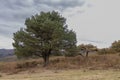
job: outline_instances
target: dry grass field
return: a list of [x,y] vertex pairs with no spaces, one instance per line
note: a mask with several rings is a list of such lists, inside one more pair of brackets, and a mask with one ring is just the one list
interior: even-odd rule
[[108,54],[106,55],[91,55],[87,58],[84,58],[80,56],[72,57],[51,57],[50,62],[50,63],[47,67],[43,67],[43,60],[41,59],[36,59],[24,60],[8,62],[0,62],[0,80],[120,80],[120,58],[119,54]]
[[75,70],[40,70],[33,72],[22,72],[17,74],[11,75],[3,75],[0,79],[1,80],[120,80],[120,70],[84,70],[79,69]]

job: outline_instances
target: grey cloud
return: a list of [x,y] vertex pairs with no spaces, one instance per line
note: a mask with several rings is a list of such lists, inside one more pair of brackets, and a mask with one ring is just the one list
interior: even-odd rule
[[59,10],[63,10],[70,7],[81,6],[84,4],[84,0],[61,0],[60,2],[56,2],[51,0],[0,0],[0,10],[1,8],[0,13],[0,19],[4,20],[17,21],[15,20],[21,21],[26,20],[24,19],[36,13],[39,13],[41,11],[49,11],[58,9]]
[[84,39],[80,39],[78,40],[83,41],[93,43],[106,44],[106,42],[96,40]]
[[87,8],[88,6],[89,8],[94,6],[91,4],[87,4]]
[[[11,35],[13,32],[13,29],[9,28],[2,27],[1,29],[0,27],[0,35],[5,36],[10,38],[11,37],[13,36]],[[11,29],[12,31],[10,31]]]
[[19,29],[14,25],[10,25],[12,26],[4,24],[0,24],[0,35],[2,35],[8,37],[12,37],[14,31],[15,32]]
[[15,10],[27,7],[32,6],[33,3],[32,2],[34,0],[31,0],[31,1],[30,3],[30,0],[4,0],[0,0],[1,4],[0,2],[1,6],[0,7],[5,7],[5,6],[14,10]]
[[30,16],[40,12],[41,11],[49,11],[56,10],[61,12],[68,8],[72,8],[78,6],[82,6],[84,4],[84,0],[60,0],[59,2],[55,2],[58,0],[54,1],[56,0],[0,0],[0,35],[10,38],[14,37],[13,36],[13,33],[17,31],[17,29],[18,31],[20,27],[24,27],[24,22],[27,17],[31,17]]
[[63,10],[70,7],[82,6],[85,2],[84,0],[62,0],[58,2],[56,2],[48,0],[34,0],[34,3],[37,5],[45,4],[49,6]]

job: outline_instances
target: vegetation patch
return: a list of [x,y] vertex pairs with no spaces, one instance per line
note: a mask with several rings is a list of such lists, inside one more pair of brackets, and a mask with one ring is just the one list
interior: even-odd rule
[[32,69],[34,70],[34,68],[36,72],[37,69],[41,69],[56,70],[64,70],[69,69],[67,70],[72,69],[84,69],[97,70],[116,69],[120,69],[120,58],[119,56],[115,54],[110,54],[112,55],[108,54],[110,55],[92,55],[87,58],[79,56],[71,57],[65,57],[61,56],[57,57],[52,57],[50,58],[50,62],[48,66],[44,67],[43,66],[43,60],[39,59],[28,60],[24,61],[11,62],[1,63],[0,66],[0,72],[8,73],[15,74],[13,73],[18,73],[22,71],[28,71]]
[[1,77],[2,77],[1,73],[0,76]]

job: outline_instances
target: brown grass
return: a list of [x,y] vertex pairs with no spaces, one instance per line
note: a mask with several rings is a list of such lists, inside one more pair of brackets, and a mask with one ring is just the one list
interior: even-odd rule
[[37,72],[32,73],[34,72],[31,73],[27,71],[26,72],[22,72],[17,74],[11,75],[5,75],[4,73],[2,77],[0,77],[0,80],[120,80],[120,70],[110,70],[112,69],[108,70],[94,70],[82,69],[72,70],[74,69],[68,70],[56,70],[58,71],[54,70],[43,70],[37,69],[37,71],[39,70],[41,71]]
[[2,77],[1,73],[0,76],[1,77]]
[[20,61],[8,62],[0,62],[0,72],[5,73],[11,74],[15,74],[22,71],[26,71],[28,70],[34,72],[34,70],[37,70],[38,68],[41,69],[56,70],[60,70],[73,69],[86,69],[93,70],[114,69],[120,69],[120,56],[119,56],[116,54],[112,54],[108,55],[94,55],[87,57],[89,58],[84,58],[80,56],[72,57],[51,57],[50,62],[50,63],[47,67],[43,68],[43,60],[39,59],[25,60]]
[[87,58],[84,58],[80,56],[72,57],[68,57],[60,59],[62,58],[60,58],[53,60],[51,60],[50,66],[48,66],[49,69],[53,68],[54,69],[77,69],[82,68],[97,69],[106,69],[110,68],[115,69],[120,69],[120,56],[112,54],[110,55],[99,55],[91,56]]

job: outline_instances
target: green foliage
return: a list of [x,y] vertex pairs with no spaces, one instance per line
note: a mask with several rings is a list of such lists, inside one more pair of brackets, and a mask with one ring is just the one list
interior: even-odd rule
[[[19,31],[15,33],[14,34],[14,38],[13,38],[15,43],[13,43],[13,45],[15,48],[15,53],[19,59],[22,55],[23,56],[26,57],[31,55],[32,54],[32,50],[30,50],[30,46],[28,49],[27,45],[29,40],[27,40],[29,39],[25,37],[29,36],[21,27],[20,31]],[[26,44],[26,45],[25,46],[25,44]],[[27,54],[28,53],[30,54]]]
[[87,45],[84,44],[80,44],[82,45],[78,45],[77,49],[78,47],[78,50],[84,49],[87,50],[85,49],[93,51],[97,51],[97,47],[91,44],[85,44]]
[[114,51],[116,52],[120,52],[120,40],[116,41],[114,41],[111,46],[110,48]]
[[98,50],[98,54],[111,54],[115,53],[115,51],[109,48],[103,48]]
[[66,20],[65,18],[61,16],[58,12],[53,11],[51,12],[42,12],[39,14],[35,14],[37,15],[30,17],[32,18],[27,18],[25,22],[26,28],[22,29],[21,29],[15,33],[14,34],[14,41],[13,45],[15,49],[15,54],[19,57],[25,57],[36,56],[40,56],[42,55],[46,60],[46,56],[50,57],[49,56],[52,52],[53,51],[58,51],[62,49],[70,49],[76,46],[76,33],[72,30],[67,29]]
[[115,40],[109,48],[107,48],[99,49],[98,52],[98,54],[113,54],[118,52],[119,54],[120,50],[120,40],[116,41]]
[[75,47],[67,49],[65,53],[63,54],[67,57],[73,57],[77,55],[77,47]]
[[103,48],[98,50],[98,54],[107,54],[108,53],[108,49],[107,48]]

